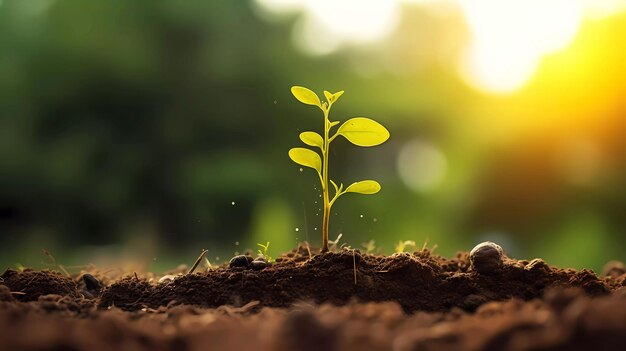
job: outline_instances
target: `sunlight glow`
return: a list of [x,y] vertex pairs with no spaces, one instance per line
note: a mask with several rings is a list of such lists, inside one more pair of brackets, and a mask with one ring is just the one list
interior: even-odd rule
[[532,78],[544,57],[567,47],[573,40],[585,19],[600,19],[626,10],[626,0],[391,0],[255,0],[255,6],[268,16],[282,16],[286,14],[299,14],[292,33],[294,44],[303,51],[315,55],[324,55],[332,53],[346,45],[372,44],[388,38],[398,27],[402,6],[421,6],[453,8],[461,11],[469,28],[471,38],[459,60],[458,69],[461,76],[470,86],[485,92],[497,94],[508,94],[519,90]]
[[387,1],[337,0],[256,0],[264,9],[280,14],[302,11],[304,16],[296,23],[293,40],[296,46],[311,54],[321,55],[330,53],[338,49],[341,44],[365,44],[377,42],[390,35],[397,26],[400,9],[399,2],[395,0]]
[[460,2],[474,39],[468,48],[461,66],[462,75],[470,84],[488,92],[507,93],[518,89],[531,78],[543,57],[567,46],[574,38],[582,22],[582,2],[574,0],[483,0],[479,1],[461,0]]

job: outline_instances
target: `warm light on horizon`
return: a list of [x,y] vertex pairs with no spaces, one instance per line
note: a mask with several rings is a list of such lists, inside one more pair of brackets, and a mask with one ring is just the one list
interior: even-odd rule
[[481,90],[497,93],[509,93],[520,89],[534,74],[544,56],[562,49],[572,42],[581,25],[583,16],[582,2],[569,0],[511,0],[507,1],[491,0],[476,1],[462,0],[459,3],[462,7],[472,35],[472,39],[460,64],[462,77],[471,85]]
[[524,87],[533,77],[546,56],[564,49],[572,43],[586,19],[598,20],[626,10],[626,0],[457,0],[439,1],[417,0],[362,1],[356,0],[256,0],[256,4],[266,13],[281,16],[288,13],[298,13],[302,14],[295,23],[293,34],[294,45],[310,55],[328,55],[347,45],[361,45],[381,42],[393,35],[400,22],[402,6],[439,7],[461,12],[471,36],[458,59],[458,67],[452,67],[469,85],[477,90],[498,95],[514,93]]

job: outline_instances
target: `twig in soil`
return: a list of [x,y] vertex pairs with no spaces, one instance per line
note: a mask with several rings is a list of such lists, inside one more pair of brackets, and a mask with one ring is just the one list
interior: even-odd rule
[[354,284],[356,287],[357,283],[357,273],[356,264],[355,251],[354,249],[352,250],[353,256],[353,261],[354,279]]
[[134,274],[134,277],[138,282],[139,280],[138,276],[136,272],[132,273]]
[[202,250],[200,254],[191,268],[188,272],[187,274],[192,274],[195,270],[199,264],[201,262],[203,257],[205,256],[208,251],[209,250],[203,249]]
[[305,241],[307,253],[308,253],[309,259],[313,258],[312,257],[312,256],[309,243],[307,242],[309,241]]
[[24,292],[10,292],[10,294],[17,295],[26,295],[26,293]]
[[212,265],[207,257],[204,257],[205,262],[207,267],[207,270],[211,270],[213,268]]

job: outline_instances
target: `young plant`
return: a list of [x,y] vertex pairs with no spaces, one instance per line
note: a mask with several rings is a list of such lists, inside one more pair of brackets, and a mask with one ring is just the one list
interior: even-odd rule
[[[317,94],[306,88],[299,86],[292,86],[291,91],[297,100],[305,104],[316,106],[322,110],[324,122],[323,136],[313,131],[308,131],[300,133],[300,139],[307,145],[319,148],[321,155],[309,149],[303,148],[293,148],[289,150],[289,156],[296,163],[316,170],[320,180],[323,195],[322,252],[328,252],[328,234],[331,208],[337,199],[342,195],[347,193],[374,194],[380,191],[381,187],[379,183],[373,180],[366,180],[355,182],[345,188],[342,183],[338,186],[336,182],[329,178],[329,159],[331,142],[339,136],[346,138],[352,144],[363,147],[370,147],[382,144],[389,138],[390,134],[386,128],[374,120],[363,117],[356,117],[348,119],[331,135],[332,128],[341,122],[331,121],[329,115],[332,106],[343,95],[344,91],[333,93],[323,91],[327,101],[321,102]],[[334,187],[334,195],[330,198],[329,183]]]
[[375,240],[370,240],[366,243],[363,243],[361,244],[363,248],[364,248],[366,253],[374,253],[376,250]]
[[269,254],[269,249],[270,243],[269,241],[264,245],[258,242],[257,245],[262,249],[258,249],[258,254],[264,257],[268,261],[266,262],[271,262],[274,260],[273,259]]
[[410,240],[402,241],[402,240],[398,242],[395,247],[395,252],[398,253],[404,252],[406,248],[411,247],[415,247],[416,245],[415,241]]

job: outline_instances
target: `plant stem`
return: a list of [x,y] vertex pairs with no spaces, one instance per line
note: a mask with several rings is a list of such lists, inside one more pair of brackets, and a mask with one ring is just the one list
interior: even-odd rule
[[324,149],[322,150],[323,162],[322,189],[324,201],[323,202],[324,209],[323,214],[323,221],[322,228],[323,244],[321,252],[323,253],[329,251],[328,246],[328,237],[330,214],[330,212],[328,182],[328,169],[329,147],[330,144],[329,139],[329,121],[328,117],[330,106],[329,104],[328,108],[324,108]]

